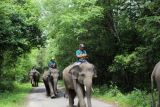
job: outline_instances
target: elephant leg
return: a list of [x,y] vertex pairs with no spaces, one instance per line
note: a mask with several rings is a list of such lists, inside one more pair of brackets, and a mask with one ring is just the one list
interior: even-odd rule
[[39,82],[39,78],[38,76],[37,85],[38,86],[40,85],[38,84]]
[[67,87],[67,85],[65,81],[64,80],[65,89],[64,98],[69,98],[68,93],[69,93],[66,87]]
[[74,107],[74,99],[76,95],[76,94],[74,90],[68,90],[69,102],[69,107]]
[[82,87],[78,84],[77,85],[77,91],[76,91],[78,99],[80,100],[78,102],[79,104],[78,103],[79,107],[86,107],[86,104],[84,99],[84,95]]
[[35,87],[37,87],[37,79],[35,77]]
[[35,88],[37,86],[36,82],[36,78],[35,81]]
[[48,81],[47,81],[43,79],[44,84],[46,89],[46,95],[49,96],[50,96],[50,92],[49,88]]
[[38,81],[36,79],[36,87],[38,87]]
[[36,85],[35,78],[34,77],[33,82],[34,88]]
[[38,83],[40,81],[37,81],[37,88],[39,86]]
[[32,86],[33,86],[32,82],[32,78],[30,81]]
[[36,81],[34,79],[34,85],[36,88]]
[[53,80],[52,82],[50,78],[49,80],[48,83],[49,81],[49,86],[51,98],[55,98],[56,97],[54,91],[54,87]]
[[36,88],[37,86],[37,79],[36,81]]
[[68,98],[68,93],[65,89],[64,98]]
[[34,88],[34,79],[32,79],[32,85]]
[[38,87],[38,83],[39,81],[37,76],[36,83],[37,88]]
[[34,88],[34,76],[32,79],[32,84]]

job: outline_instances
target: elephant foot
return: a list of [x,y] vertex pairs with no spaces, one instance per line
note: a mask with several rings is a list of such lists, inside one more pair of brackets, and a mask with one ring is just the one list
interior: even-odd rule
[[79,102],[78,105],[75,107],[86,107],[86,105],[85,104],[80,106]]
[[64,95],[64,98],[68,99],[69,97],[66,95]]
[[66,94],[64,94],[64,98],[68,98],[67,99],[70,97]]
[[55,96],[58,96],[58,93],[55,93]]
[[57,97],[54,95],[51,96],[52,99]]

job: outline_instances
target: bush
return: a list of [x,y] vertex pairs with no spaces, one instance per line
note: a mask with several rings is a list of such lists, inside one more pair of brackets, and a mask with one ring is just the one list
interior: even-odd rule
[[142,91],[138,89],[135,89],[131,92],[127,94],[122,93],[118,88],[118,87],[114,85],[110,85],[108,88],[105,84],[105,86],[103,86],[99,88],[95,88],[95,92],[93,93],[94,97],[95,97],[107,102],[112,102],[117,104],[121,107],[150,107],[150,98],[149,94],[145,91]]
[[15,87],[15,85],[13,81],[1,81],[0,84],[0,88],[1,86],[0,91],[0,92],[9,91],[13,91],[13,90]]

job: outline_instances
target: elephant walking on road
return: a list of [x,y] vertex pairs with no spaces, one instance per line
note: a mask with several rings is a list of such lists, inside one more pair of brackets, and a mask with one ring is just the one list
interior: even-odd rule
[[57,87],[59,72],[57,69],[50,68],[48,72],[48,70],[45,70],[43,76],[43,80],[46,90],[47,97],[48,96],[52,97],[50,98],[55,98],[57,95],[58,94]]
[[36,69],[32,69],[29,73],[29,77],[32,85],[32,87],[38,87],[38,83],[40,78],[40,74]]
[[[158,62],[155,66],[151,75],[151,86],[152,100],[152,107],[156,107],[155,106],[157,107],[160,107],[160,62]],[[155,102],[153,95],[154,83],[154,79],[155,81],[157,86],[158,92],[158,102],[157,106],[156,105]]]
[[95,67],[94,65],[87,62],[86,62],[84,63],[83,63],[79,65],[77,65],[73,64],[67,67],[63,70],[63,77],[66,90],[67,93],[69,98],[69,107],[74,107],[74,99],[77,94],[77,96],[79,101],[78,102],[78,107],[86,107],[86,104],[84,98],[86,94],[88,107],[92,107],[91,101],[91,97],[92,81],[93,77],[97,77]]

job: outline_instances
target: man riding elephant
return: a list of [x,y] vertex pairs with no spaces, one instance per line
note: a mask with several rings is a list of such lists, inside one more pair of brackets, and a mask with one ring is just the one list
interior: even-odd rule
[[49,69],[45,69],[43,76],[43,80],[46,90],[47,97],[48,96],[52,97],[50,98],[55,98],[56,97],[58,93],[57,86],[59,74],[59,70],[57,69],[57,65],[54,58],[52,57],[53,58],[49,61],[48,65]]
[[[66,90],[66,94],[68,94],[69,102],[69,107],[74,107],[74,100],[77,95],[78,101],[78,107],[92,107],[91,100],[92,81],[92,79],[95,77],[97,77],[97,75],[96,71],[95,66],[87,61],[88,56],[87,53],[84,48],[84,44],[80,44],[79,47],[79,48],[76,52],[76,56],[78,60],[74,63],[70,65],[63,70],[63,77],[64,83]],[[85,96],[87,99],[87,106],[84,98]]]
[[57,68],[57,65],[53,56],[49,62],[48,63],[48,67],[50,68],[54,68],[52,69]]
[[[84,44],[80,44],[79,47],[79,48],[80,49],[76,50],[76,54],[77,60],[72,66],[73,67],[77,65],[79,65],[85,62],[87,62],[88,55],[87,54],[86,50],[85,49],[85,45]],[[64,97],[68,98],[68,94],[67,96],[68,93],[66,91]],[[70,69],[71,69],[71,68],[70,67]]]
[[49,71],[48,69],[49,73],[49,75],[52,70],[57,68],[57,65],[55,60],[53,56],[50,61],[48,63]]
[[75,64],[75,65],[79,65],[84,62],[88,62],[87,61],[88,56],[86,50],[85,49],[85,45],[84,44],[80,44],[79,47],[79,48],[76,52],[76,56],[78,60],[77,61]]

